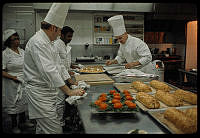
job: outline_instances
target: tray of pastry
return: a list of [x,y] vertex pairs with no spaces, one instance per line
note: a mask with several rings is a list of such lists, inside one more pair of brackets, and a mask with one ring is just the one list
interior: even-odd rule
[[[138,90],[134,87],[132,83],[114,83],[113,85],[116,89],[122,93],[124,90],[129,90],[127,91],[131,92],[132,95],[136,95],[140,90],[139,89],[141,88],[138,88]],[[150,87],[148,82],[144,82],[145,85],[146,83],[146,88],[141,89],[145,91],[149,94],[152,94],[156,92],[156,90],[154,88]]]
[[196,106],[197,104],[197,95],[190,92],[188,92],[188,96],[183,98],[183,97],[178,96],[178,92],[177,94],[175,93],[181,89],[179,89],[174,92],[170,93],[171,92],[166,92],[159,90],[154,94],[150,94],[143,92],[139,92],[135,95],[132,96],[136,99],[136,102],[135,102],[139,107],[141,109],[144,111],[151,111],[158,110],[171,107],[185,107]]
[[103,73],[106,71],[102,68],[104,67],[100,65],[95,65],[91,66],[86,66],[78,70],[79,73],[88,74],[94,74],[99,73]]
[[[139,80],[135,80],[137,81],[134,81],[130,83],[115,83],[113,84],[116,89],[121,92],[125,91],[123,90],[127,90],[129,91],[133,94],[137,94],[139,92],[145,92],[149,94],[153,94],[156,93],[156,90],[162,90],[170,92],[172,92],[178,89],[178,88],[170,84],[163,82],[162,82],[155,80],[148,82],[144,82]],[[162,85],[159,87],[155,84],[153,83],[162,83],[158,85]]]
[[189,106],[185,107],[173,107],[167,108],[160,110],[148,111],[148,114],[154,119],[167,129],[167,130],[173,134],[189,134],[196,133],[197,131],[197,106]]

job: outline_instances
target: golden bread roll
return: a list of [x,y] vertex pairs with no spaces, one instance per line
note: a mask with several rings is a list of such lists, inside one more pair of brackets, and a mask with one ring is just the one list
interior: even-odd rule
[[160,107],[160,105],[159,101],[152,96],[144,92],[138,92],[136,96],[136,100],[138,100],[140,102],[146,107],[150,109],[156,109]]
[[166,84],[163,82],[157,80],[154,80],[150,81],[150,86],[156,89],[157,90],[161,90],[169,92],[170,91],[170,87]]
[[193,107],[193,108],[186,109],[185,113],[186,115],[187,116],[195,121],[195,122],[197,126],[197,107]]
[[155,96],[155,98],[159,100],[165,104],[169,106],[175,107],[183,105],[183,101],[179,98],[175,96],[175,95],[164,91],[158,90],[157,89]]
[[185,91],[181,89],[177,89],[174,93],[174,94],[183,100],[191,104],[197,104],[197,94],[187,91]]
[[136,81],[132,82],[133,89],[134,87],[137,91],[138,92],[152,92],[151,88],[149,87],[151,86],[147,86],[149,85],[142,83],[144,82],[139,81]]
[[187,134],[194,133],[197,131],[197,126],[196,126],[194,121],[190,118],[186,116],[184,112],[175,108],[168,108],[164,113],[164,118],[166,119],[172,123],[176,126],[176,128],[180,129],[182,132]]

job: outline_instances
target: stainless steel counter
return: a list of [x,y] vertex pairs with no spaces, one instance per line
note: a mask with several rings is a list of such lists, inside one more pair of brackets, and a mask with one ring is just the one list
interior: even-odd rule
[[140,110],[140,111],[135,114],[107,114],[95,114],[91,112],[91,108],[89,105],[92,101],[92,95],[95,93],[109,92],[109,90],[114,89],[113,85],[100,85],[98,86],[91,86],[91,88],[87,91],[88,95],[84,99],[79,101],[78,109],[80,114],[80,118],[82,119],[86,135],[87,134],[127,134],[129,130],[138,129],[142,129],[146,131],[150,134],[171,133],[163,127],[152,118],[146,113]]

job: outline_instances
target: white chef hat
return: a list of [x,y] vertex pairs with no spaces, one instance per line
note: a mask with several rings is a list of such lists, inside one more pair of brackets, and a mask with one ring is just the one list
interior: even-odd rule
[[62,28],[64,24],[68,11],[70,4],[68,3],[53,3],[44,20],[44,21],[48,23],[56,26],[57,27]]
[[13,29],[8,29],[4,31],[3,34],[3,40],[4,42],[11,36],[17,32]]
[[125,33],[126,31],[124,23],[124,20],[122,15],[118,15],[114,16],[110,18],[107,20],[110,25],[112,26],[113,30],[114,36],[119,36]]

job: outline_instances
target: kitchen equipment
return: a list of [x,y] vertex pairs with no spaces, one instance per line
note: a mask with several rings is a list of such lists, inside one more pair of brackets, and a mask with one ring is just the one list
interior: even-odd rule
[[76,82],[77,81],[85,81],[87,84],[92,85],[96,85],[109,84],[113,84],[114,82],[112,79],[105,74],[84,74],[82,75],[75,75]]
[[95,57],[76,57],[76,62],[95,62]]
[[167,48],[167,53],[170,55],[176,55],[176,48]]
[[160,60],[155,60],[151,63],[155,66],[156,71],[156,75],[159,75],[159,79],[157,80],[162,81],[164,81],[164,65],[162,61]]
[[150,50],[152,54],[158,54],[159,50],[159,48],[151,48]]

